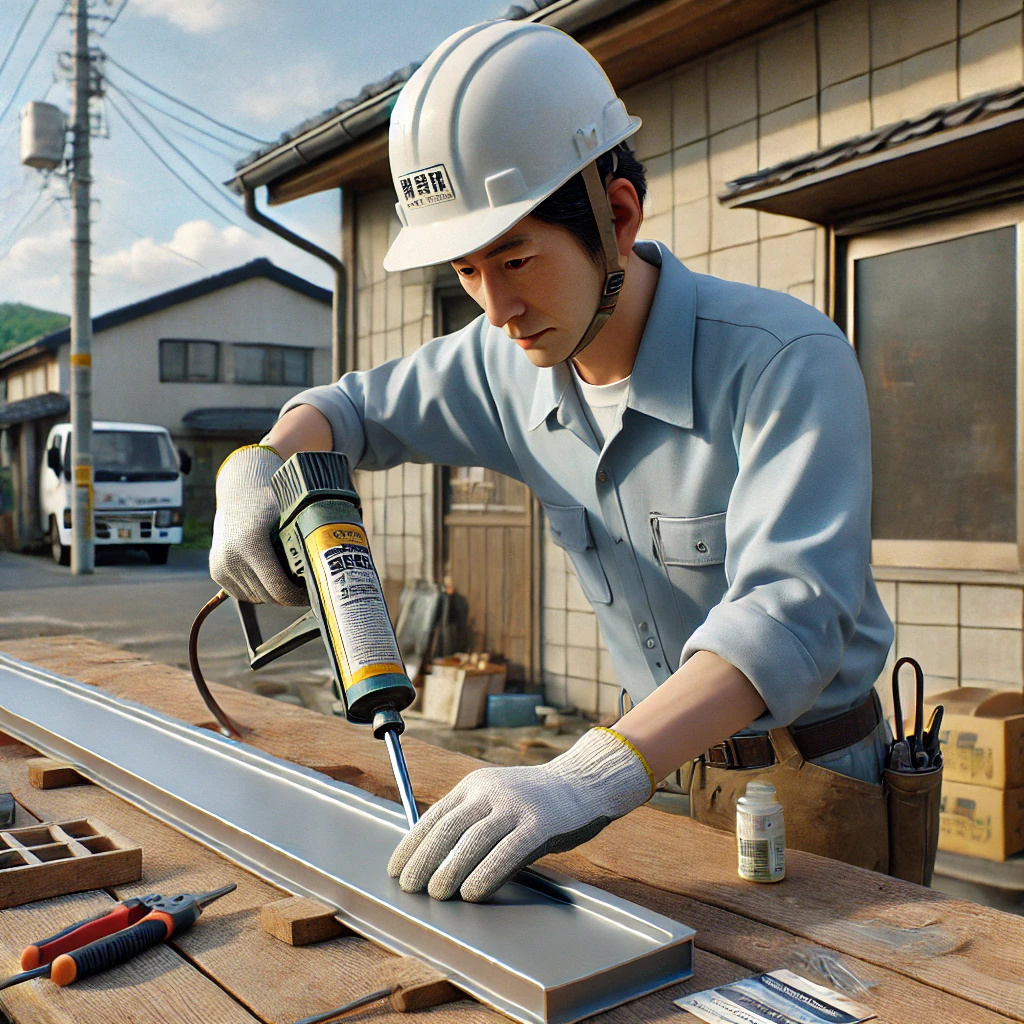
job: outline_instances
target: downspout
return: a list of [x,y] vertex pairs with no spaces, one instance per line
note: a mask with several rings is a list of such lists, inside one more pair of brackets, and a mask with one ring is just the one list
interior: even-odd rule
[[243,193],[245,212],[250,219],[306,252],[328,264],[334,272],[334,286],[332,304],[332,327],[331,340],[332,362],[332,380],[337,380],[345,370],[345,314],[347,291],[347,273],[344,263],[337,257],[268,217],[257,209],[254,189],[245,189]]

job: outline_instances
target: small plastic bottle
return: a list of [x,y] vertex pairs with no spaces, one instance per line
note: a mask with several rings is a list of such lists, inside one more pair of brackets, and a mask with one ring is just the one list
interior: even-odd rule
[[785,876],[785,830],[782,804],[778,802],[774,785],[764,781],[753,781],[747,784],[746,793],[737,800],[736,819],[736,830],[738,853],[738,873],[743,879],[769,883],[781,881]]

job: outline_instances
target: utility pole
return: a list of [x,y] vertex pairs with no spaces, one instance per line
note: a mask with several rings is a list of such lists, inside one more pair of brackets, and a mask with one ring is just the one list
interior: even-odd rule
[[72,297],[70,372],[71,382],[70,407],[72,430],[71,572],[76,575],[93,573],[95,564],[93,512],[92,416],[91,393],[91,347],[92,335],[90,289],[91,258],[90,247],[90,120],[89,103],[92,90],[92,72],[89,48],[88,0],[70,0],[73,23],[73,130],[71,173],[71,194],[73,211],[71,265]]

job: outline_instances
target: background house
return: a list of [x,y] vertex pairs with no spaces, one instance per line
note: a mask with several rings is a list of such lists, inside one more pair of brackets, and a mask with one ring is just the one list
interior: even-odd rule
[[[1021,689],[1024,640],[1024,509],[1020,404],[1024,198],[1024,65],[1021,0],[856,0],[764,2],[534,0],[509,11],[571,32],[599,58],[630,111],[645,121],[634,142],[651,180],[643,235],[663,240],[691,269],[791,293],[836,318],[858,349],[872,407],[876,487],[873,517],[875,575],[898,632],[892,657],[911,653],[923,663],[930,691],[969,683]],[[450,576],[469,604],[471,646],[505,654],[519,678],[543,683],[549,700],[603,713],[614,710],[619,686],[587,602],[531,496],[519,485],[485,471],[409,466],[358,479],[381,571],[392,594],[406,579]],[[348,271],[348,365],[362,369],[407,352],[476,315],[447,267],[385,275],[381,260],[398,228],[387,162],[387,117],[409,67],[292,132],[239,166],[234,185],[240,192],[265,187],[271,204],[329,189],[344,190],[342,248]]]
[[[244,265],[93,318],[93,419],[154,423],[167,427],[176,443],[192,457],[192,472],[185,480],[186,518],[201,522],[212,521],[214,476],[221,461],[237,446],[259,440],[272,425],[283,402],[302,387],[330,380],[331,293],[260,258]],[[7,505],[0,508],[0,541],[15,549],[30,545],[40,538],[36,510],[39,462],[50,426],[68,419],[70,332],[66,328],[0,354],[0,468],[5,468]]]

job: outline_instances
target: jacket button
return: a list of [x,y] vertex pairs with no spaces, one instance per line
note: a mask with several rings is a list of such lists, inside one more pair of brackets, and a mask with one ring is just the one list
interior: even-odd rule
[[598,480],[603,483],[607,481],[607,474],[604,470],[600,470],[597,475]]
[[655,647],[656,643],[655,639],[652,637],[646,640],[645,643],[647,648],[652,649]]
[[698,541],[695,546],[697,551],[702,554],[706,554],[709,550],[707,544],[703,541]]

